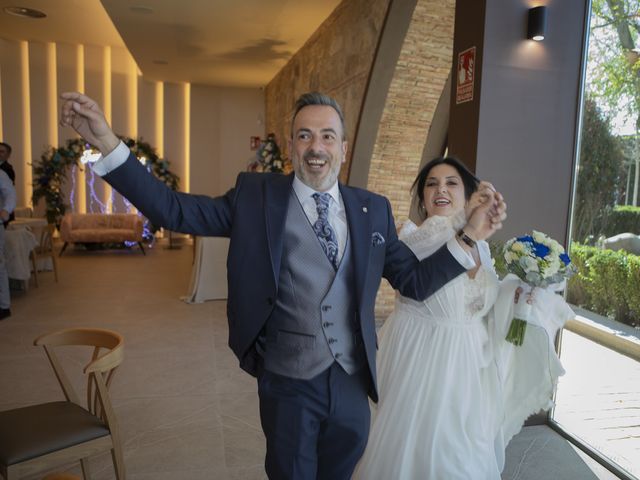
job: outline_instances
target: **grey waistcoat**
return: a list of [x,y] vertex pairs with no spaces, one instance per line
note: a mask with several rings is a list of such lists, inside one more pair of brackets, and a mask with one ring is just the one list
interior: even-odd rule
[[294,192],[292,192],[287,214],[276,304],[273,312],[266,324],[263,356],[265,370],[293,378],[310,379],[328,368],[334,361],[338,362],[347,373],[352,374],[365,365],[365,355],[356,315],[354,272],[349,238],[337,272],[333,268],[323,250]]

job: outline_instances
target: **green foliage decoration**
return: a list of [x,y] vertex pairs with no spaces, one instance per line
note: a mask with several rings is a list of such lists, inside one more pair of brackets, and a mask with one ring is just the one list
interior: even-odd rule
[[508,273],[507,269],[506,262],[504,258],[503,251],[505,242],[498,240],[492,239],[488,242],[490,249],[491,255],[493,263],[496,273],[501,280]]
[[46,207],[46,216],[48,223],[54,223],[58,226],[68,207],[63,196],[63,187],[66,182],[67,174],[69,167],[78,164],[78,160],[85,149],[85,142],[80,139],[69,139],[64,147],[50,147],[41,155],[40,160],[33,164],[33,184],[32,202],[34,206],[38,203],[40,199],[44,199]]
[[[80,159],[84,151],[92,147],[81,138],[74,138],[66,141],[65,145],[60,147],[49,147],[41,154],[40,159],[33,164],[33,184],[32,202],[35,206],[42,198],[45,202],[46,208],[46,217],[49,223],[54,223],[59,226],[61,220],[69,207],[65,200],[63,189],[66,182],[70,167],[75,165],[79,168],[83,168]],[[120,137],[138,158],[144,157],[147,168],[158,178],[173,190],[177,190],[179,186],[179,177],[169,169],[169,160],[159,158],[153,147],[141,139],[135,140],[128,137]]]
[[145,164],[153,174],[170,188],[175,191],[179,189],[179,176],[170,170],[170,164],[169,160],[158,157],[156,151],[149,143],[145,142],[140,138],[136,140],[126,137],[120,137],[123,141],[134,154],[138,158],[145,158]]

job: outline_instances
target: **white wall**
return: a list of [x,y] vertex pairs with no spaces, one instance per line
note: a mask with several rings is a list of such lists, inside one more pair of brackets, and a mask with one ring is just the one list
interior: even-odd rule
[[[69,129],[57,127],[60,92],[81,89],[99,102],[116,133],[134,137],[141,136],[171,162],[171,169],[181,177],[181,189],[203,194],[214,195],[223,193],[234,184],[236,175],[243,170],[254,153],[249,148],[250,136],[264,137],[264,95],[260,89],[224,88],[183,84],[165,84],[139,76],[134,60],[126,49],[118,48],[14,41],[0,38],[0,139],[13,146],[11,162],[16,169],[18,205],[31,205],[31,163],[40,157],[47,145],[57,146],[76,135]],[[83,198],[76,198],[74,209],[80,212],[90,208],[91,200],[87,191]],[[96,194],[104,200],[110,192],[101,181],[96,181]],[[116,209],[123,208],[122,200],[116,200]],[[38,209],[41,215],[44,209],[41,204]]]
[[249,149],[250,136],[258,136],[264,139],[264,95],[261,89],[222,88],[193,85],[191,91],[191,164],[192,168],[191,183],[191,191],[195,193],[214,195],[222,194],[234,186],[236,177],[239,172],[246,170],[247,164],[255,157],[255,152]]
[[583,35],[587,4],[582,0],[549,0],[545,2],[548,8],[547,37],[542,43],[526,40],[526,14],[532,2],[528,0],[500,0],[487,3],[484,53],[476,170],[480,178],[491,180],[508,200],[508,218],[498,236],[504,239],[536,229],[543,231],[562,242],[567,239],[568,233],[572,185],[575,166],[575,135],[577,130],[579,89]]

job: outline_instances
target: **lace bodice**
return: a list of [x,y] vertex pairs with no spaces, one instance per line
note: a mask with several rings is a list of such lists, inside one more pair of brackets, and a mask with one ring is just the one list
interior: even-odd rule
[[468,316],[473,316],[483,309],[485,302],[485,293],[487,286],[487,275],[485,270],[480,268],[473,279],[467,275],[463,275],[464,282],[464,298],[465,314]]
[[[448,283],[424,301],[420,302],[398,295],[397,300],[397,307],[409,313],[438,322],[443,321],[448,324],[476,322],[490,308],[496,295],[498,282],[494,272],[487,242],[478,242],[481,264],[473,280],[467,274],[462,274]],[[402,227],[399,237],[414,253],[418,258],[422,259],[432,254],[455,235],[456,231],[464,224],[464,213],[462,216],[450,217],[431,217],[418,226],[409,221]]]

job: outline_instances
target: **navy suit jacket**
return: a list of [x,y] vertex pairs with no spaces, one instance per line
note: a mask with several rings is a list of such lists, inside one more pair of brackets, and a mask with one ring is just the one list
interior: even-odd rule
[[[284,225],[292,187],[293,175],[262,173],[240,173],[234,188],[219,198],[174,192],[146,171],[132,153],[125,163],[102,177],[138,208],[153,224],[173,231],[205,236],[221,236],[231,238],[227,262],[228,290],[227,314],[229,325],[229,345],[239,359],[241,368],[256,376],[259,371],[261,360],[254,344],[273,311],[278,291],[278,281],[282,255]],[[376,295],[383,276],[403,295],[416,299],[424,299],[465,270],[444,246],[429,258],[419,261],[408,247],[398,239],[390,205],[386,198],[368,191],[340,184],[340,190],[346,211],[355,275],[353,293],[357,300],[357,313],[361,328],[371,378],[370,395],[377,402],[375,353],[377,348],[374,308]]]

